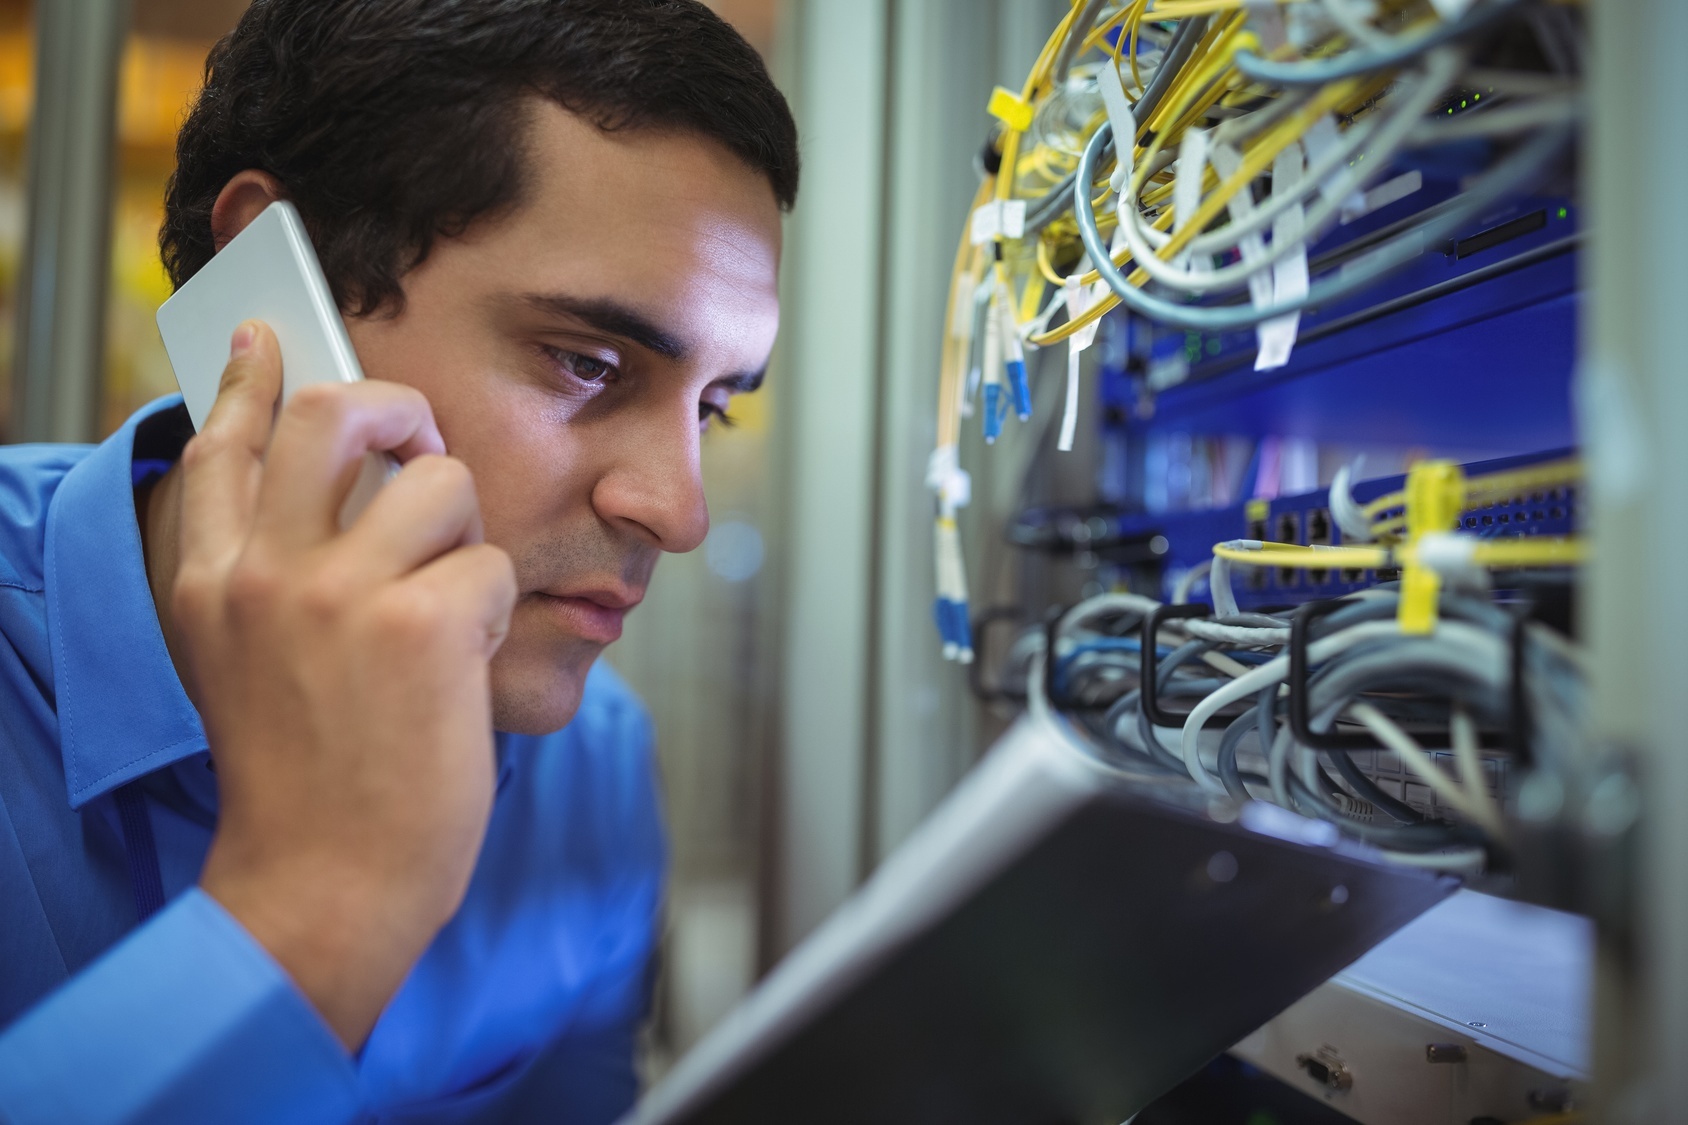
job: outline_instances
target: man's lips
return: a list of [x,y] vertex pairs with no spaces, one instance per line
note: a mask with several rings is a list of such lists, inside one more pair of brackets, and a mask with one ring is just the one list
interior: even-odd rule
[[642,599],[639,594],[618,590],[593,590],[576,592],[538,593],[537,597],[563,629],[591,642],[608,645],[621,637],[625,615]]

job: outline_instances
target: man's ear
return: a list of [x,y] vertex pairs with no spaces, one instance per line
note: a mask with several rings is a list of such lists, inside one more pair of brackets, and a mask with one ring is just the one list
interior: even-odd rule
[[269,173],[254,169],[238,172],[222,189],[213,205],[211,221],[215,250],[219,251],[272,203],[284,198],[280,181]]

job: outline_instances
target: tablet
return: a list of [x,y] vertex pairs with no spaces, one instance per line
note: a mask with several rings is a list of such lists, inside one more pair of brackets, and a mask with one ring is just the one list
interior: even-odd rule
[[860,1125],[993,1125],[1123,1121],[1457,888],[1451,877],[1400,867],[1276,806],[1212,803],[1191,787],[1122,779],[1076,750],[1063,736],[1028,720],[1013,729],[908,842],[624,1117],[624,1125]]

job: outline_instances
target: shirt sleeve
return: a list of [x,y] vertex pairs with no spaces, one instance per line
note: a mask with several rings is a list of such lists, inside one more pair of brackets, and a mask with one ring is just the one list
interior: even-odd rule
[[103,1125],[107,1123],[290,1122],[351,1123],[363,1114],[357,1078],[350,1056],[280,966],[219,904],[196,888],[184,894],[0,1034],[0,1120],[12,1125],[76,1122]]

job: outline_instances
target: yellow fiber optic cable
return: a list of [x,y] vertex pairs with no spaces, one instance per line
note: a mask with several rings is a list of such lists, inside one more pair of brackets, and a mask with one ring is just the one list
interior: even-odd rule
[[1265,542],[1258,548],[1240,548],[1218,543],[1213,549],[1214,556],[1233,562],[1256,567],[1280,567],[1298,569],[1348,568],[1353,569],[1383,568],[1391,565],[1389,549],[1379,547],[1343,546],[1315,547]]
[[[1355,546],[1307,546],[1264,542],[1258,547],[1239,547],[1219,543],[1212,549],[1215,556],[1241,565],[1295,569],[1369,569],[1386,568],[1418,562],[1420,552],[1415,547]],[[1568,537],[1526,537],[1515,539],[1496,539],[1475,541],[1471,549],[1471,563],[1493,569],[1576,565],[1586,561],[1587,552],[1584,540]]]

